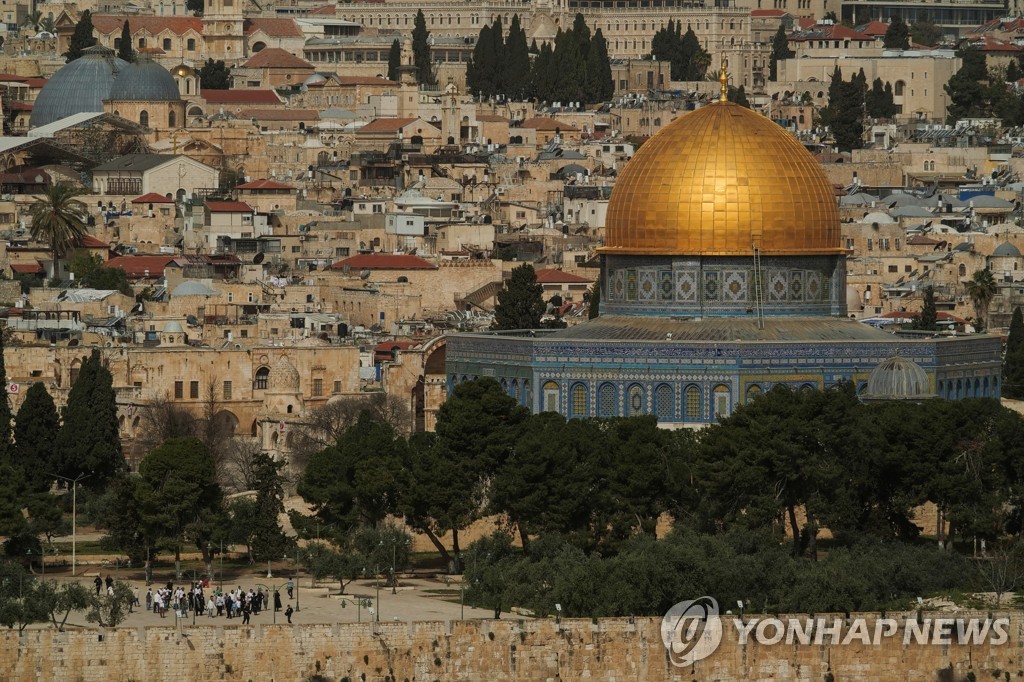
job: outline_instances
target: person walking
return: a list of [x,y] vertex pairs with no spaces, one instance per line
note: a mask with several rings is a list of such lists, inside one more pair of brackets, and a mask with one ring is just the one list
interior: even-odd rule
[[274,611],[276,612],[281,610],[282,604],[280,595],[279,591],[275,589],[274,594]]
[[103,579],[99,575],[94,579],[95,591],[96,595],[98,596],[103,586]]
[[152,611],[153,603],[153,596],[151,588],[148,587],[146,597],[146,611]]
[[242,624],[245,625],[249,624],[250,620],[251,608],[247,603],[242,606]]
[[293,612],[291,605],[289,605],[284,612],[287,619],[287,621],[290,625],[292,623],[291,619]]

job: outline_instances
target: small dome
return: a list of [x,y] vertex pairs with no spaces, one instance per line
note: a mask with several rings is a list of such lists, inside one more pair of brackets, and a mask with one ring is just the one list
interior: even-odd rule
[[319,73],[314,73],[305,79],[303,82],[304,85],[323,83],[327,81],[327,78],[323,75]]
[[1021,253],[1019,249],[1009,242],[1003,242],[996,247],[992,254],[992,257],[1015,257],[1013,258],[1021,257]]
[[195,70],[191,67],[185,64],[179,64],[178,66],[174,67],[171,71],[172,76],[177,77],[186,77],[195,76],[196,74]]
[[298,394],[300,387],[300,376],[298,371],[288,360],[285,356],[282,356],[271,366],[268,381],[267,391],[271,393],[281,393]]
[[180,323],[176,321],[172,321],[167,323],[163,329],[164,333],[185,333]]
[[176,287],[171,294],[172,297],[192,296],[219,296],[220,292],[200,282],[190,280],[184,282]]
[[935,397],[931,389],[929,377],[923,368],[911,360],[895,355],[885,360],[874,368],[868,381],[863,397],[872,400],[921,400]]
[[109,93],[108,100],[117,101],[177,101],[181,99],[177,85],[169,72],[157,63],[141,55],[139,60],[123,69],[116,77]]
[[106,47],[96,46],[83,50],[83,56],[61,67],[43,87],[34,102],[29,127],[36,128],[75,114],[90,112],[104,112],[103,100],[107,99],[116,77],[120,71],[128,67],[126,62],[114,56],[114,52]]

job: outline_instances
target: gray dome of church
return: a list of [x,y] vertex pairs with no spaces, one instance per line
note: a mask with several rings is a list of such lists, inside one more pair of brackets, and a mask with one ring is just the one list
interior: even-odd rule
[[868,381],[862,397],[868,400],[921,400],[935,397],[935,392],[931,389],[929,378],[924,369],[915,362],[900,356],[894,356],[883,361],[874,368]]
[[142,56],[134,63],[128,65],[117,76],[109,92],[108,100],[125,101],[177,101],[181,99],[180,93],[171,73],[148,57]]
[[118,73],[128,67],[128,63],[116,57],[111,49],[100,46],[83,49],[83,57],[62,66],[44,86],[35,100],[29,127],[39,127],[78,113],[103,111],[103,100],[107,99]]

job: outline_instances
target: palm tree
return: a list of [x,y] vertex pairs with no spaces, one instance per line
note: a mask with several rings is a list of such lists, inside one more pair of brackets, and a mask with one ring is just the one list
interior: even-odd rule
[[52,277],[58,277],[58,261],[74,243],[87,235],[86,223],[88,216],[87,206],[76,198],[86,193],[65,182],[59,182],[48,187],[29,209],[29,215],[31,219],[30,232],[32,240],[49,244],[52,257]]
[[975,310],[977,319],[982,329],[988,327],[988,312],[989,306],[997,291],[997,285],[990,270],[984,269],[974,272],[971,278],[965,282],[965,290],[970,297]]
[[43,17],[42,12],[37,10],[30,13],[24,18],[21,24],[21,28],[31,28],[34,32],[39,33]]
[[53,34],[56,34],[56,27],[54,17],[48,16],[44,17],[40,23],[39,27],[41,31]]

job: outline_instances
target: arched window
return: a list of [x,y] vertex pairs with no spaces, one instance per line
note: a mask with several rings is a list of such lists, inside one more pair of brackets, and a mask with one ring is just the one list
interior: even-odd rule
[[267,389],[269,376],[270,371],[268,367],[260,367],[255,374],[254,389],[258,390]]
[[903,96],[905,88],[905,82],[901,80],[897,80],[894,86],[894,96]]
[[176,127],[176,115],[174,111],[169,111],[168,116],[168,127],[172,128]]
[[[989,377],[984,377],[982,384],[982,392],[981,396],[986,398],[990,397],[989,390]],[[941,394],[941,388],[940,391]]]
[[553,381],[548,381],[543,386],[543,392],[542,396],[543,400],[542,407],[542,411],[549,412],[558,412],[559,394],[558,384]]
[[715,418],[721,418],[728,417],[731,412],[731,402],[730,391],[728,387],[724,385],[717,385],[713,391],[713,410]]
[[519,383],[517,379],[513,379],[510,385],[510,395],[519,403]]
[[614,385],[610,383],[600,385],[598,397],[598,416],[603,417],[611,417],[616,416],[616,393]]
[[672,420],[675,414],[674,403],[674,397],[672,387],[666,384],[661,384],[656,388],[655,395],[655,408],[657,417],[661,420]]
[[627,412],[628,416],[638,416],[645,413],[644,397],[644,391],[642,387],[634,384],[628,389]]
[[960,277],[966,277],[967,273],[967,268],[965,264],[961,263],[958,269],[958,273]]
[[762,394],[762,390],[760,386],[756,384],[752,384],[747,388],[746,397],[746,401],[749,402],[756,398],[758,396]]
[[149,117],[148,112],[144,110],[144,111],[140,112],[139,117],[139,121],[140,125],[144,127],[148,127],[149,123]]
[[586,387],[582,384],[577,383],[573,386],[571,396],[571,416],[576,417],[586,417],[588,413],[587,408],[587,394]]
[[961,400],[963,397],[963,389],[962,380],[957,380],[956,384],[955,397],[956,400]]
[[686,418],[691,421],[700,419],[701,413],[701,398],[700,389],[695,385],[691,385],[686,389],[685,398],[685,402]]

